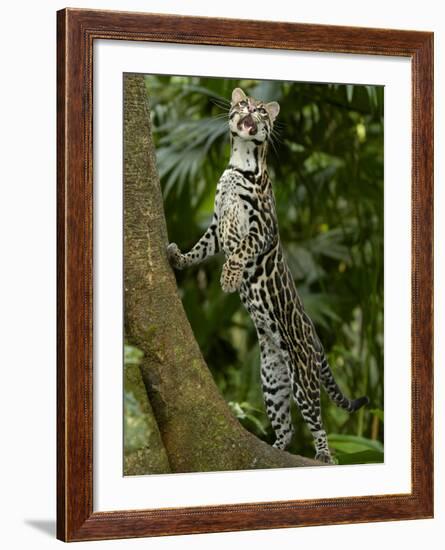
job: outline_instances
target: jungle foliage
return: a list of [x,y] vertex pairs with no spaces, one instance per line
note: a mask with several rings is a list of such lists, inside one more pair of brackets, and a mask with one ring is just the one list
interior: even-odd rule
[[[323,391],[322,409],[330,446],[340,463],[382,462],[383,458],[383,141],[383,88],[376,86],[321,84],[187,77],[148,76],[145,80],[151,111],[169,238],[185,252],[195,244],[211,220],[216,183],[229,160],[229,142],[227,118],[228,103],[233,87],[242,87],[249,95],[269,101],[277,100],[281,107],[268,163],[276,198],[281,240],[300,295],[323,343],[336,379],[346,394],[355,397],[365,394],[370,397],[371,406],[351,415],[333,405]],[[241,423],[260,438],[272,444],[274,437],[264,409],[259,372],[259,351],[254,327],[238,296],[223,294],[219,283],[223,257],[214,257],[201,265],[176,274],[183,304],[197,340],[220,391]],[[295,435],[289,451],[313,457],[312,439],[298,412],[293,409]],[[133,400],[127,407],[127,415],[139,407]],[[134,361],[138,351],[128,349],[127,358]],[[130,432],[128,444],[139,434]]]

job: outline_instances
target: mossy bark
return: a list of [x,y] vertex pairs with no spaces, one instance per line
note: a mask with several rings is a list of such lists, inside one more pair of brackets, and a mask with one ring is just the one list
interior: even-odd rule
[[124,378],[125,404],[125,430],[124,434],[126,442],[124,458],[124,475],[141,475],[149,473],[154,474],[167,473],[171,471],[166,451],[163,445],[156,420],[152,410],[142,378],[139,365],[135,364],[125,365]]
[[126,74],[124,82],[124,247],[125,324],[127,339],[145,353],[140,368],[172,472],[215,471],[317,465],[315,461],[274,449],[245,430],[233,415],[218,390],[194,337],[179,296],[174,275],[166,256],[168,240],[160,186],[151,134],[150,116],[143,76]]

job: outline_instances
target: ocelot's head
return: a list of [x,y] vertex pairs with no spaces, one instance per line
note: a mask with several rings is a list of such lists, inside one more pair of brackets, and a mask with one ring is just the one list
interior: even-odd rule
[[229,115],[229,125],[232,135],[236,135],[245,140],[253,140],[263,142],[267,140],[271,134],[275,120],[280,110],[279,104],[275,101],[267,103],[248,96],[239,88],[235,88],[232,93],[231,104]]

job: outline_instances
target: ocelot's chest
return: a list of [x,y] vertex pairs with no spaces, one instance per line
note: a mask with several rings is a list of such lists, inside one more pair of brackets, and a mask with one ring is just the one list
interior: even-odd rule
[[218,231],[221,247],[224,251],[226,255],[230,254],[236,247],[242,238],[248,234],[250,213],[249,203],[245,201],[250,191],[246,187],[246,181],[241,175],[228,169],[222,176],[218,185],[218,191],[215,205],[215,209],[218,216]]

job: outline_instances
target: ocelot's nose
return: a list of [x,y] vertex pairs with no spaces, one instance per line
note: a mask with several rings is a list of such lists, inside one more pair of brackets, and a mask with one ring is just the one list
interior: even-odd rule
[[249,105],[248,108],[249,113],[252,113],[256,111],[256,107],[253,105]]

